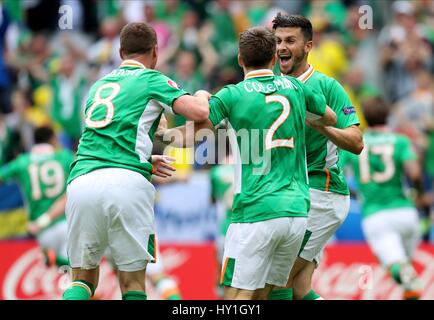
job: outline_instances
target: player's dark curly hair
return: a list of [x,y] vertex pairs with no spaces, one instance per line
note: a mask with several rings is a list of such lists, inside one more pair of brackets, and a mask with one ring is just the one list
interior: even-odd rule
[[279,12],[272,22],[272,27],[274,31],[278,28],[300,28],[306,41],[312,41],[313,37],[312,25],[309,19],[299,15],[290,15]]
[[239,48],[239,52],[242,59],[246,67],[254,67],[258,68],[262,67],[266,67],[268,63],[272,60],[275,54],[276,50],[276,40],[274,34],[268,29],[264,27],[252,27],[245,31],[240,33]]

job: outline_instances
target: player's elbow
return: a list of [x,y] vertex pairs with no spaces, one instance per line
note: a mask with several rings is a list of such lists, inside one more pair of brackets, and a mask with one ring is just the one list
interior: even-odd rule
[[360,155],[364,148],[364,145],[363,140],[360,139],[360,140],[356,142],[353,148],[352,152],[355,154]]

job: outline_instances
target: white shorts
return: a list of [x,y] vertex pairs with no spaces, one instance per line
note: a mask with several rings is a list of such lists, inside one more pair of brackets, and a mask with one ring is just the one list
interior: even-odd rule
[[399,208],[395,209],[389,209],[380,211],[369,216],[362,221],[362,228],[365,236],[370,247],[373,252],[384,266],[389,266],[394,263],[407,262],[411,260],[420,240],[419,220],[418,211],[414,208]]
[[43,248],[50,249],[54,250],[56,254],[66,258],[67,256],[67,224],[66,219],[57,223],[38,234],[37,238],[39,245]]
[[266,284],[278,286],[285,286],[289,277],[289,273],[294,263],[301,245],[306,226],[306,217],[284,217],[253,223],[232,223],[229,227],[226,237],[221,276],[221,282],[223,285],[246,290],[253,290],[264,288]]
[[350,196],[331,192],[322,191],[314,189],[310,189],[311,203],[307,224],[305,239],[306,242],[303,249],[300,253],[299,256],[305,260],[310,261],[315,261],[317,265],[319,264],[325,247],[328,241],[334,234],[344,221],[348,214],[350,205]]
[[92,269],[97,267],[108,246],[117,269],[131,272],[145,269],[148,261],[153,261],[155,252],[155,230],[153,206],[154,202],[155,188],[147,179],[137,172],[118,168],[107,168],[94,171],[76,178],[67,186],[67,194],[66,215],[68,223],[68,254],[72,268]]

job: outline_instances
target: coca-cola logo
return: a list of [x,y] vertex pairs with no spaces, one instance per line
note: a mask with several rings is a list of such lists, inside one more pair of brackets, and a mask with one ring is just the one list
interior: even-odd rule
[[[19,300],[23,299],[40,300],[54,300],[61,299],[63,292],[71,282],[71,269],[67,266],[47,268],[44,264],[40,248],[36,247],[26,251],[10,266],[6,272],[1,291],[1,296],[7,300]],[[120,299],[121,295],[117,278],[112,268],[109,263],[103,260],[100,266],[100,279],[95,297],[99,299],[109,300]],[[189,254],[181,250],[171,249],[167,249],[161,255],[162,260],[165,262],[163,267],[165,271],[180,267],[188,260]],[[159,299],[151,283],[147,281],[146,286],[149,299]]]
[[[402,290],[391,278],[383,267],[372,257],[371,261],[364,263],[357,262],[357,256],[348,256],[344,253],[334,256],[338,256],[339,261],[330,259],[327,255],[327,250],[322,261],[313,278],[313,288],[326,299],[347,300],[357,299],[368,300],[402,300]],[[418,271],[419,277],[424,286],[421,299],[428,300],[434,299],[434,250],[430,250],[418,249],[414,257],[414,263]],[[359,247],[358,250],[354,250],[354,252],[361,252]],[[363,251],[369,250],[366,246]],[[338,246],[333,250],[339,250]]]

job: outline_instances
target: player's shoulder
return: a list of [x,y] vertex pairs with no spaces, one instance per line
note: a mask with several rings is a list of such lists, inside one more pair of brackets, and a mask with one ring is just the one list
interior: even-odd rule
[[319,71],[315,70],[312,75],[306,82],[308,84],[314,82],[318,82],[322,85],[329,89],[335,86],[343,87],[342,86],[338,80]]
[[398,132],[393,132],[393,134],[396,138],[397,143],[410,144],[411,144],[411,139],[406,135],[402,133]]

